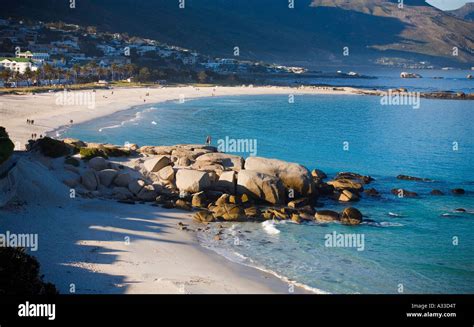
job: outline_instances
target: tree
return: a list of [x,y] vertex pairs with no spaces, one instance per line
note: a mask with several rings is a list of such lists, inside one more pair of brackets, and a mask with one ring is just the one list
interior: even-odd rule
[[81,70],[81,66],[77,63],[73,65],[72,70],[74,72],[75,76],[75,83],[77,83],[77,79],[79,74],[80,74]]
[[207,75],[205,71],[201,71],[199,72],[197,77],[199,82],[201,83],[205,83],[207,79],[208,76]]
[[54,78],[55,70],[53,66],[47,63],[43,66],[42,70],[45,78],[49,81],[49,85],[51,85],[52,84],[51,79]]
[[5,70],[0,71],[0,77],[5,83],[9,81],[8,80],[12,77],[12,71],[8,69],[3,69]]
[[27,67],[25,70],[24,74],[23,72],[23,77],[25,78],[27,82],[27,86],[29,87],[30,85],[30,81],[33,76],[33,73],[30,67]]
[[150,80],[151,73],[147,67],[144,67],[140,69],[138,76],[138,80],[141,82],[145,82]]

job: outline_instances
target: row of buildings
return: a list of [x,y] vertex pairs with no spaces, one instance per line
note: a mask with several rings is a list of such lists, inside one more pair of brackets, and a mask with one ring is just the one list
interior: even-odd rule
[[[113,65],[123,66],[132,63],[132,57],[135,62],[155,62],[155,65],[170,66],[178,69],[182,66],[187,66],[190,70],[201,71],[207,70],[222,74],[249,73],[259,72],[268,73],[301,73],[306,71],[302,68],[272,65],[249,61],[240,60],[236,58],[213,58],[179,47],[167,45],[151,39],[136,37],[130,37],[126,34],[102,32],[97,32],[94,28],[62,23],[50,23],[46,24],[41,22],[27,24],[21,21],[0,19],[0,69],[8,69],[22,74],[28,70],[34,71],[46,63],[65,70],[70,69],[75,65],[83,66],[93,62],[99,67],[109,68]],[[11,51],[1,52],[6,49]]]

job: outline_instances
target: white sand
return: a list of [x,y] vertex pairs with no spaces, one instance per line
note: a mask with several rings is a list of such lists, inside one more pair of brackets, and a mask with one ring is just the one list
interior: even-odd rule
[[17,206],[11,205],[0,209],[0,221],[2,232],[38,234],[38,251],[30,252],[41,262],[41,273],[45,275],[44,279],[55,284],[62,293],[69,293],[72,283],[76,292],[89,294],[136,293],[158,294],[165,293],[201,294],[232,293],[289,293],[292,288],[296,294],[307,292],[259,270],[234,263],[200,246],[193,231],[184,231],[177,227],[180,221],[192,228],[198,227],[187,212],[163,209],[149,204],[123,204],[110,200],[70,198],[70,189],[60,182],[59,164],[53,165],[33,159],[26,153],[20,153],[17,167],[20,178],[18,197],[26,203]]
[[[45,275],[45,280],[55,283],[62,293],[69,293],[71,283],[75,285],[76,293],[289,293],[293,288],[296,294],[307,292],[299,287],[294,288],[270,274],[232,262],[199,246],[195,233],[178,229],[176,224],[181,221],[192,226],[191,214],[173,210],[168,210],[149,205],[128,205],[109,200],[69,198],[69,188],[60,182],[56,166],[43,165],[26,153],[16,153],[21,159],[17,165],[20,175],[19,198],[27,203],[18,207],[0,208],[0,222],[3,230],[15,233],[39,233],[39,250],[31,253],[38,258],[42,266],[41,273]],[[24,144],[32,133],[40,135],[66,124],[72,119],[77,123],[89,120],[142,104],[144,99],[149,103],[178,99],[182,96],[189,98],[211,96],[214,92],[213,88],[200,88],[186,87],[155,89],[125,88],[110,90],[97,90],[95,108],[90,109],[83,105],[57,106],[55,94],[21,95],[0,96],[0,126],[5,126],[13,140],[19,144]],[[236,87],[218,87],[214,95],[265,94],[353,94],[353,90],[336,91],[314,88],[294,89],[279,87],[252,88]],[[26,119],[35,119],[35,126],[26,125]],[[131,244],[125,244],[128,236]]]
[[[110,90],[96,90],[95,94],[91,90],[70,92],[66,98],[64,92],[20,95],[0,95],[0,126],[6,127],[7,131],[18,149],[24,149],[24,144],[31,138],[31,134],[36,133],[38,137],[61,126],[68,125],[71,119],[75,124],[112,114],[119,111],[127,109],[133,106],[149,103],[157,103],[171,100],[188,99],[200,97],[238,95],[277,94],[292,94],[296,96],[300,94],[355,94],[357,90],[352,88],[342,88],[337,91],[324,87],[319,88],[313,87],[294,88],[284,87],[197,87],[188,87],[146,88],[117,88]],[[57,101],[62,97],[69,99],[74,98],[76,102],[64,105]],[[80,100],[95,98],[93,109],[90,101]],[[34,126],[26,123],[27,119],[34,120]]]

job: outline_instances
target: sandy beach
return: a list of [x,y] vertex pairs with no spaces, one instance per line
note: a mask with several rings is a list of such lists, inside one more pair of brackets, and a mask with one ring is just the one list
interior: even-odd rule
[[[73,284],[76,293],[234,293],[312,293],[297,285],[262,271],[232,262],[200,246],[192,227],[192,214],[145,204],[129,205],[110,200],[70,198],[70,189],[63,184],[60,177],[64,172],[56,160],[46,160],[41,162],[32,154],[18,152],[15,156],[17,160],[17,168],[21,177],[17,192],[23,203],[0,208],[0,214],[3,228],[13,233],[37,233],[39,237],[38,251],[32,253],[41,263],[45,280],[54,283],[62,293],[69,293]],[[76,123],[87,121],[145,103],[154,103],[182,98],[186,99],[199,97],[250,94],[352,94],[352,90],[337,91],[313,88],[294,89],[275,87],[256,88],[238,87],[199,88],[185,87],[153,89],[123,88],[109,90],[97,90],[94,109],[80,104],[57,106],[55,93],[31,95],[15,95],[1,96],[1,125],[5,126],[13,141],[22,146],[33,132],[39,135],[68,124],[71,119]],[[186,224],[192,229],[184,232],[178,226],[179,221]],[[26,125],[26,119],[34,119],[34,125]]]
[[[129,88],[99,89],[94,92],[92,90],[68,92],[65,96],[64,92],[17,95],[0,95],[0,126],[4,126],[18,149],[22,149],[34,133],[38,137],[61,126],[69,125],[71,120],[75,123],[80,123],[128,109],[131,107],[148,103],[156,103],[173,100],[184,100],[202,97],[243,95],[278,94],[298,95],[305,94],[355,94],[357,90],[352,88],[338,88],[334,91],[332,87],[303,87],[299,88],[279,87],[190,87],[142,88]],[[27,119],[34,120],[34,125],[26,124]]]
[[[98,199],[69,198],[69,190],[57,177],[61,172],[56,160],[41,161],[26,153],[17,154],[17,168],[21,178],[17,193],[24,203],[0,208],[2,230],[17,234],[38,234],[38,250],[29,252],[41,262],[41,272],[46,280],[54,283],[61,293],[69,293],[73,284],[77,294],[121,294],[126,293],[157,294],[272,293],[290,293],[290,285],[271,275],[252,268],[233,263],[201,247],[192,231],[184,231],[177,228],[180,222],[192,227],[191,214],[182,211],[168,210],[147,204],[133,205]],[[295,293],[308,293],[299,287],[293,287]]]

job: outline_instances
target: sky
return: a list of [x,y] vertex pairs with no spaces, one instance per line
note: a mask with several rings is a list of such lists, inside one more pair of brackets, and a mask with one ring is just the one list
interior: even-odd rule
[[473,2],[473,0],[427,0],[428,3],[442,10],[450,10],[457,9],[461,7],[466,3],[471,2]]

